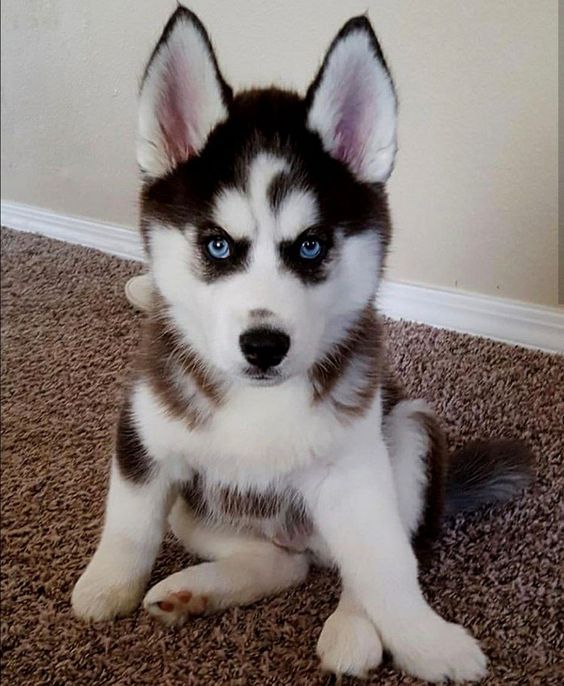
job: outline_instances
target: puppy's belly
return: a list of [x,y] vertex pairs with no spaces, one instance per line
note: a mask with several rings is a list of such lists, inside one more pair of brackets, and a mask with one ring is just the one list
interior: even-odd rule
[[201,473],[196,473],[189,483],[184,484],[181,494],[197,518],[211,526],[217,526],[258,535],[272,541],[277,545],[299,553],[309,548],[311,542],[315,537],[313,523],[300,496],[291,488],[242,489],[227,485],[210,482]]

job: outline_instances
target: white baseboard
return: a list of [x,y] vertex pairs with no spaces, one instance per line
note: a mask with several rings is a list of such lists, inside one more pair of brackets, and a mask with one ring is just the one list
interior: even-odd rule
[[547,307],[449,289],[441,289],[400,282],[385,281],[382,285],[378,300],[381,311],[392,318],[422,323],[438,327],[550,352],[564,353],[564,309]]
[[17,203],[1,201],[1,225],[16,230],[38,234],[51,238],[96,249],[126,259],[143,260],[144,256],[138,232],[131,228],[57,213],[40,208]]
[[[378,299],[380,310],[393,319],[403,319],[545,351],[564,353],[564,309],[541,306],[454,290],[436,288],[400,282],[384,281]],[[138,232],[130,228],[60,214],[38,208],[10,202],[1,202],[1,225],[12,229],[40,234],[52,238],[100,250],[126,259],[143,260],[143,252]]]

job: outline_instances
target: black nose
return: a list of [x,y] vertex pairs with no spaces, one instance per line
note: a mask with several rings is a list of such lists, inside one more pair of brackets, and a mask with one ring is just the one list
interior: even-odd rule
[[281,331],[262,327],[251,329],[242,334],[239,339],[240,347],[244,356],[249,363],[264,371],[279,364],[287,354],[290,346],[290,337]]

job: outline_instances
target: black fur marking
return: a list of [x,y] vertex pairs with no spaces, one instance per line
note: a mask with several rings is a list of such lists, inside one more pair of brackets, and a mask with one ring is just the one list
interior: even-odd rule
[[203,475],[196,473],[190,482],[184,483],[180,493],[196,518],[209,524],[225,524],[243,530],[255,531],[257,524],[264,520],[277,520],[279,532],[290,538],[300,535],[312,533],[313,525],[302,498],[295,491],[280,493],[270,489],[265,491],[240,491],[235,488],[223,487],[209,488]]
[[130,402],[126,401],[122,408],[118,423],[116,441],[116,457],[119,470],[124,478],[137,484],[142,484],[149,481],[155,466],[152,459],[147,453],[141,441],[132,419]]
[[[280,246],[280,254],[284,266],[291,271],[303,282],[309,284],[322,283],[328,276],[330,263],[336,256],[334,232],[333,228],[317,226],[309,228],[292,241],[281,241]],[[301,243],[308,240],[319,240],[322,250],[318,258],[308,260],[300,256]]]
[[413,538],[413,545],[421,562],[427,562],[432,544],[438,535],[444,511],[444,494],[447,453],[446,438],[439,421],[434,415],[430,415],[424,412],[417,412],[413,415],[420,423],[428,438],[428,447],[425,462],[426,479],[424,500],[425,504],[421,523]]
[[[348,422],[353,418],[363,416],[371,405],[381,381],[383,357],[382,338],[382,323],[378,317],[372,303],[368,303],[358,315],[357,320],[348,330],[340,341],[336,342],[330,350],[310,368],[309,376],[313,392],[313,402],[331,402],[336,414],[340,421]],[[355,363],[362,364],[364,371],[362,383],[356,381],[346,403],[333,396],[333,392],[340,380],[346,381],[347,373]]]
[[284,171],[276,175],[272,180],[267,190],[267,194],[269,202],[274,212],[278,210],[286,198],[293,192],[301,190],[313,191],[307,182],[307,179],[299,168],[294,168],[290,171]]
[[290,173],[272,181],[269,196],[271,203],[278,204],[290,188],[308,188],[319,202],[319,227],[340,228],[345,236],[366,232],[378,233],[384,253],[389,241],[391,230],[384,184],[369,184],[358,181],[347,166],[324,151],[319,136],[308,129],[306,123],[307,112],[304,100],[295,93],[274,89],[246,91],[236,96],[231,105],[228,119],[213,130],[200,154],[189,159],[160,179],[146,179],[141,195],[141,229],[149,253],[148,228],[151,222],[158,221],[182,230],[190,223],[200,231],[211,223],[215,196],[226,187],[245,189],[250,161],[262,151],[284,158],[291,166]]
[[[246,239],[233,240],[224,230],[216,226],[209,224],[197,231],[197,237],[196,239],[199,250],[199,266],[200,278],[206,282],[211,282],[230,275],[238,271],[242,271],[247,267],[250,245],[250,241]],[[229,257],[222,259],[215,259],[211,257],[207,249],[208,243],[215,238],[222,238],[228,241],[231,251]]]
[[389,367],[386,365],[382,373],[382,380],[381,384],[382,390],[382,394],[383,412],[384,416],[389,414],[399,402],[406,399],[407,395],[403,387]]

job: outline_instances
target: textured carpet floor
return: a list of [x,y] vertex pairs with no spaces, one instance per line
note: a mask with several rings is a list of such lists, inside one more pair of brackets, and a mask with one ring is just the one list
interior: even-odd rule
[[[322,685],[329,680],[316,670],[315,643],[323,622],[337,602],[338,584],[333,574],[314,572],[303,587],[245,609],[234,609],[218,616],[198,619],[180,629],[164,630],[141,611],[114,623],[83,626],[72,617],[69,606],[71,587],[95,548],[102,517],[108,467],[121,386],[138,334],[140,317],[132,312],[123,298],[123,282],[140,267],[93,251],[37,237],[3,231],[2,330],[3,415],[2,420],[2,661],[5,684],[95,686],[104,684],[137,685]],[[509,506],[491,508],[448,524],[422,581],[430,601],[449,619],[461,621],[479,637],[492,663],[487,684],[562,684],[562,633],[558,624],[559,564],[562,560],[564,358],[410,324],[394,323],[388,327],[394,362],[413,394],[427,398],[441,414],[453,445],[473,437],[490,435],[525,438],[533,447],[537,462],[537,483]],[[153,582],[185,565],[189,558],[168,539],[155,569]],[[396,673],[388,664],[375,673],[369,683],[390,685],[419,683]]]

